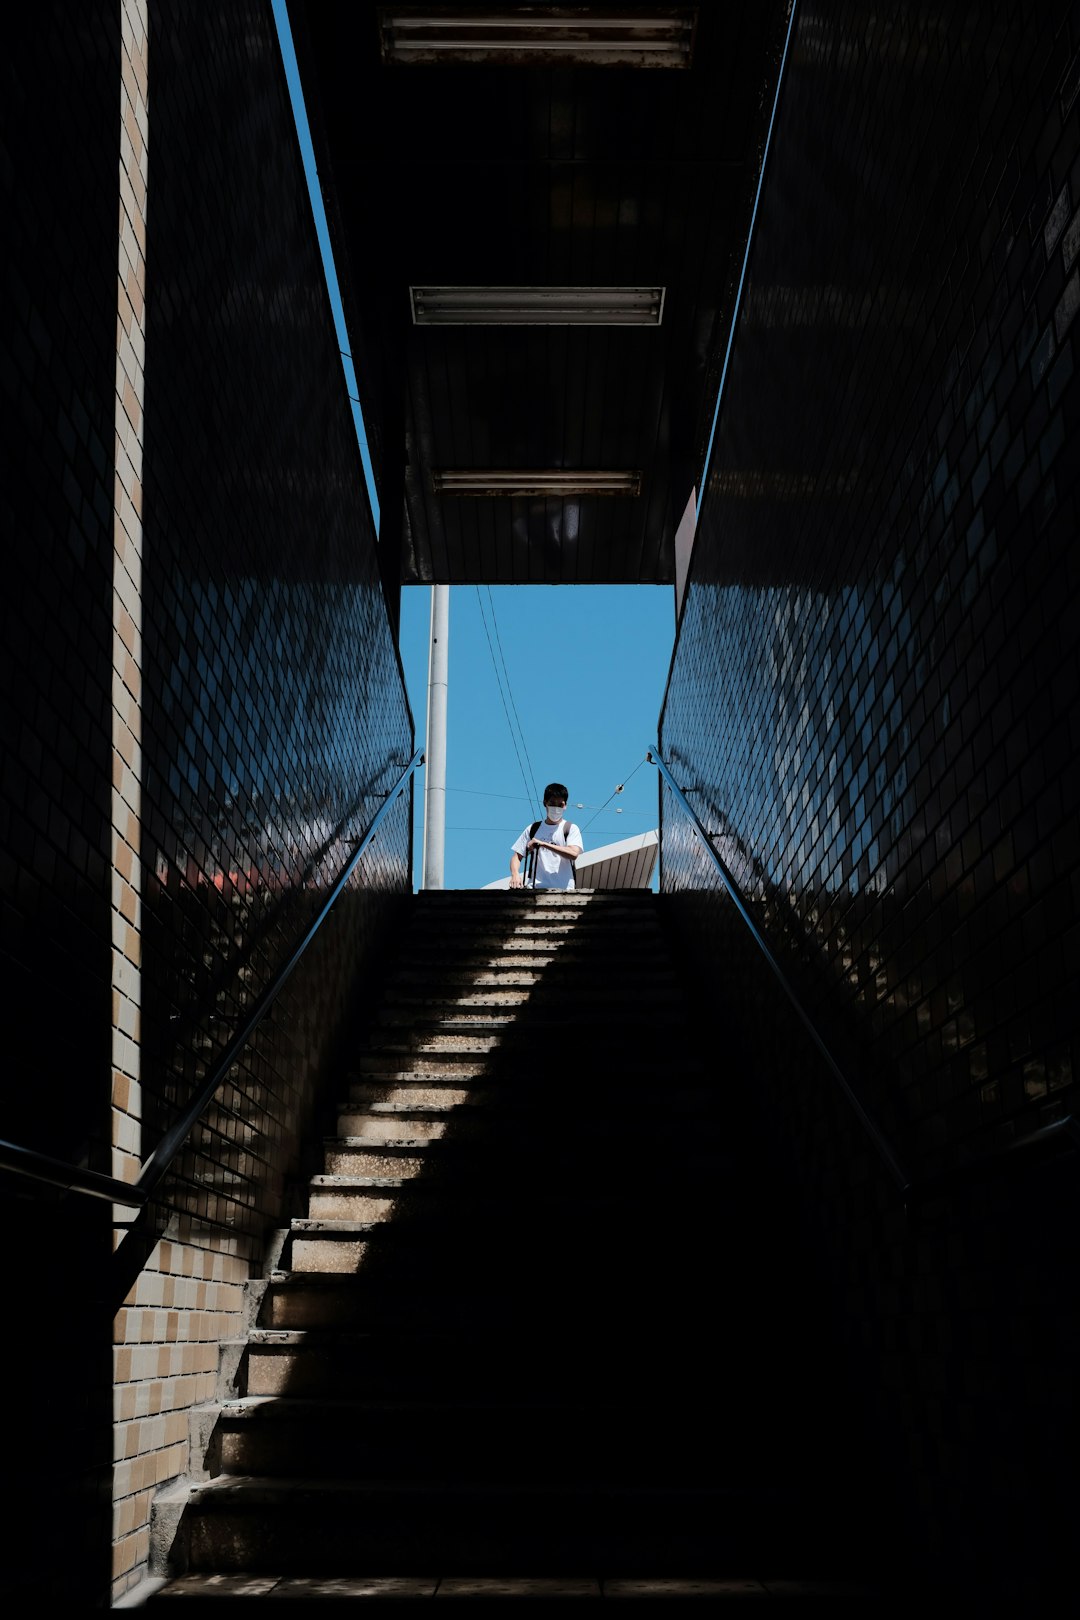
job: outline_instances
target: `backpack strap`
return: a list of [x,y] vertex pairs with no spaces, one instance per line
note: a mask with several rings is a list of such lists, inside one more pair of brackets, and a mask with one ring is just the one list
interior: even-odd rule
[[[561,824],[561,828],[563,835],[564,843],[568,842],[571,829],[571,824],[565,820]],[[535,838],[542,823],[538,820],[530,825],[528,836],[531,839]]]
[[[531,876],[535,879],[535,870],[538,851],[527,852],[526,861],[526,881]],[[568,842],[572,824],[563,819],[561,826],[564,844]],[[528,837],[531,841],[535,837],[542,823],[538,820],[531,824],[528,831]],[[576,871],[576,858],[570,861],[572,870]]]
[[[535,879],[538,850],[527,850],[525,857],[525,869],[524,873],[525,887],[535,886]],[[528,835],[529,840],[534,839],[541,823],[537,820],[529,826]]]

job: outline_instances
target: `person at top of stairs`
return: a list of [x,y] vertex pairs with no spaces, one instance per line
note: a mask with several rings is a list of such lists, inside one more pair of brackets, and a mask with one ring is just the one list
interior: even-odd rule
[[[571,890],[575,889],[574,862],[583,852],[582,835],[577,825],[562,818],[568,799],[568,790],[562,783],[549,783],[544,790],[545,823],[535,822],[523,831],[512,847],[510,862],[510,888],[532,887],[536,889]],[[547,838],[537,838],[542,825]],[[523,857],[526,863],[524,875],[520,867]]]

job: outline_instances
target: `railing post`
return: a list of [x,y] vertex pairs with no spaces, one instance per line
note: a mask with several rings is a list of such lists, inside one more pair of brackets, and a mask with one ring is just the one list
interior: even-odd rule
[[442,890],[444,884],[448,669],[449,600],[451,588],[446,585],[432,585],[428,686],[427,733],[427,773],[425,781],[425,803],[422,888]]

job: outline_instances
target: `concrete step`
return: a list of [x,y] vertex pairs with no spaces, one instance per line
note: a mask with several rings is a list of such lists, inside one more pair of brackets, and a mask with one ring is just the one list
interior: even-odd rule
[[393,1108],[382,1112],[370,1111],[358,1104],[354,1109],[344,1105],[339,1110],[339,1128],[342,1137],[357,1142],[401,1145],[406,1143],[413,1147],[443,1138],[451,1126],[453,1114],[448,1110],[415,1109]]
[[[549,1132],[553,1104],[551,1093],[537,1088],[523,1089],[508,1081],[481,1077],[470,1081],[443,1082],[426,1080],[357,1085],[352,1096],[338,1105],[339,1129],[343,1137],[370,1136],[373,1121],[393,1114],[409,1122],[403,1134],[409,1135],[417,1119],[443,1119],[448,1127],[470,1121],[480,1126],[485,1118],[491,1122],[494,1140],[503,1136],[503,1122],[524,1121],[535,1120],[543,1132]],[[603,1119],[610,1136],[622,1142],[640,1141],[646,1132],[634,1123],[634,1111],[644,1109],[651,1114],[663,1108],[685,1118],[709,1108],[702,1086],[691,1081],[666,1086],[662,1094],[645,1082],[639,1088],[619,1080],[607,1087],[596,1085],[578,1094],[572,1116],[575,1122],[586,1112]]]
[[340,1190],[309,1194],[310,1215],[292,1218],[283,1262],[293,1275],[319,1273],[355,1274],[366,1266],[395,1267],[401,1280],[429,1271],[441,1255],[460,1277],[481,1278],[486,1289],[501,1289],[507,1265],[551,1267],[562,1253],[562,1264],[579,1270],[587,1264],[611,1270],[621,1263],[620,1254],[637,1238],[642,1222],[663,1220],[663,1200],[643,1192],[636,1207],[628,1206],[625,1189],[609,1184],[568,1191],[550,1180],[547,1184],[529,1182],[513,1203],[502,1188],[423,1189],[416,1183],[411,1196]]
[[548,958],[554,955],[570,960],[581,955],[599,966],[617,967],[623,961],[634,963],[643,958],[661,959],[666,956],[665,942],[655,929],[620,925],[609,930],[587,930],[574,925],[555,923],[522,925],[511,930],[463,925],[441,929],[417,930],[402,939],[398,959],[404,964],[416,959],[443,961],[451,967],[462,957],[470,959],[482,954],[506,954],[513,959],[516,953],[535,951]]
[[614,962],[588,957],[563,946],[562,951],[544,949],[529,941],[516,947],[481,949],[459,948],[446,959],[433,953],[415,952],[402,957],[396,983],[409,980],[437,990],[463,984],[480,984],[485,975],[495,974],[499,983],[506,976],[534,976],[530,982],[540,985],[553,994],[571,992],[584,998],[591,994],[626,988],[628,993],[639,986],[670,982],[666,958],[661,953],[643,953]]
[[735,1570],[726,1574],[705,1579],[676,1576],[635,1577],[561,1574],[541,1576],[515,1574],[492,1576],[314,1576],[282,1577],[260,1573],[227,1575],[191,1574],[166,1581],[162,1586],[147,1592],[143,1601],[152,1605],[181,1596],[190,1602],[206,1598],[220,1609],[222,1597],[245,1600],[254,1596],[290,1600],[365,1600],[365,1613],[398,1612],[404,1600],[451,1597],[461,1605],[473,1601],[488,1605],[493,1597],[505,1603],[587,1597],[652,1599],[655,1607],[683,1597],[724,1599],[746,1595],[815,1597],[830,1600],[860,1598],[866,1601],[896,1598],[896,1581],[835,1579],[825,1575],[762,1581]]
[[[388,989],[374,1023],[378,1025],[436,1025],[443,1028],[483,1026],[486,1021],[499,1026],[511,1026],[533,1009],[541,1009],[543,1021],[595,1021],[601,1008],[606,1016],[619,1015],[632,1006],[636,1019],[645,1016],[645,1010],[667,1021],[684,1009],[685,1001],[677,984],[657,985],[649,979],[632,988],[624,984],[600,988],[583,995],[579,1006],[568,1005],[568,990],[564,987],[551,986],[496,988],[486,991],[469,990],[455,996],[440,985],[406,991]],[[575,1000],[580,991],[575,986]]]
[[576,1070],[620,1063],[662,1063],[665,1068],[685,1065],[685,1045],[679,1037],[681,1021],[676,1017],[667,1025],[656,1020],[641,1024],[629,1008],[625,1021],[605,1018],[557,1021],[478,1028],[443,1031],[431,1030],[369,1031],[361,1051],[356,1054],[355,1069],[383,1069],[410,1057],[434,1062],[489,1063],[494,1057],[514,1064],[520,1070],[569,1066]]
[[590,904],[600,907],[634,907],[655,906],[656,898],[649,890],[606,890],[534,891],[486,889],[424,889],[414,898],[418,908],[451,908],[456,905],[496,909],[530,905],[542,905],[574,907]]
[[579,1331],[551,1322],[545,1326],[533,1314],[520,1329],[504,1319],[499,1325],[486,1321],[452,1332],[432,1321],[422,1328],[358,1329],[329,1324],[296,1329],[254,1328],[237,1359],[236,1395],[334,1398],[490,1403],[494,1392],[512,1382],[511,1400],[521,1401],[533,1385],[553,1397],[557,1391],[571,1391],[578,1402],[602,1403],[611,1397],[611,1362],[606,1344],[590,1359],[584,1355]]
[[550,1127],[538,1132],[536,1117],[523,1114],[512,1121],[501,1119],[497,1144],[479,1127],[459,1133],[455,1121],[452,1131],[435,1138],[411,1138],[407,1116],[373,1116],[381,1127],[391,1127],[378,1137],[345,1135],[324,1140],[324,1173],[329,1175],[389,1178],[407,1184],[419,1178],[451,1186],[457,1181],[517,1184],[526,1168],[555,1178],[594,1173],[598,1163],[610,1162],[613,1152],[634,1153],[634,1172],[642,1176],[685,1177],[700,1167],[699,1173],[715,1178],[729,1173],[733,1158],[727,1121],[713,1115],[696,1121],[690,1133],[685,1116],[673,1113],[661,1118],[649,1117],[639,1130],[631,1123],[614,1122],[604,1115],[574,1121],[571,1129],[560,1119],[551,1120]]
[[551,1096],[538,1091],[516,1095],[507,1087],[469,1094],[464,1088],[452,1099],[412,1101],[407,1091],[387,1094],[395,1100],[343,1102],[337,1111],[340,1137],[386,1142],[400,1139],[417,1142],[445,1137],[449,1132],[489,1137],[493,1144],[508,1150],[520,1137],[544,1144],[554,1134],[569,1128],[624,1152],[677,1134],[680,1126],[685,1150],[689,1149],[695,1130],[707,1130],[711,1142],[722,1128],[720,1120],[701,1122],[700,1093],[696,1087],[634,1092],[624,1086],[604,1097],[598,1092],[577,1098],[569,1121],[564,1114],[554,1120]]
[[568,946],[544,948],[531,941],[513,949],[471,949],[466,941],[459,940],[456,946],[443,952],[427,951],[401,952],[396,960],[393,983],[411,982],[482,983],[486,975],[495,975],[495,983],[514,976],[530,982],[546,982],[556,972],[572,974],[575,985],[584,988],[643,977],[670,978],[670,962],[660,950],[613,959],[588,953],[576,953]]
[[[471,1177],[390,1178],[324,1174],[310,1178],[307,1220],[375,1223],[465,1216],[475,1221],[481,1212],[495,1220],[520,1207],[527,1197],[533,1215],[540,1219],[548,1206],[571,1207],[585,1220],[602,1204],[618,1199],[628,1203],[627,1219],[639,1219],[644,1211],[659,1214],[676,1206],[680,1179],[607,1166],[584,1176],[585,1156],[576,1182],[552,1173],[543,1160],[533,1165],[494,1166],[494,1173]],[[700,1175],[703,1164],[683,1170],[683,1183]]]
[[[220,1385],[238,1397],[199,1415],[194,1456],[216,1474],[177,1498],[178,1557],[194,1570],[306,1577],[434,1570],[437,1574],[612,1569],[684,1575],[689,1567],[764,1566],[833,1567],[860,1542],[857,1513],[827,1473],[831,1457],[787,1431],[796,1407],[788,1396],[814,1355],[797,1321],[790,1337],[769,1264],[782,1246],[720,1111],[724,1092],[743,1078],[704,1070],[682,1039],[685,1006],[650,897],[466,895],[421,896],[381,1005],[356,1048],[321,1173],[309,1178],[306,1215],[293,1221],[264,1288],[252,1298],[259,1319],[243,1350],[233,1345]],[[784,1457],[783,1485],[769,1472]]]
[[444,989],[397,1000],[387,999],[364,1029],[364,1045],[379,1050],[409,1042],[415,1036],[483,1034],[499,1036],[501,1045],[533,1051],[540,1042],[553,1043],[565,1032],[565,1039],[595,1044],[632,1046],[634,1041],[623,1029],[630,1020],[636,1032],[648,1021],[654,1047],[681,1039],[686,1020],[686,1005],[676,991],[656,996],[651,987],[642,986],[637,996],[594,996],[571,1002],[565,992],[531,999],[527,991],[515,998],[496,990],[490,999],[456,999]]
[[402,960],[396,983],[408,982],[447,995],[464,986],[481,986],[517,980],[525,984],[540,985],[551,994],[567,994],[567,988],[583,998],[613,990],[633,995],[643,986],[668,982],[665,959],[659,955],[643,956],[614,966],[568,953],[546,952],[530,945],[519,950],[459,951],[449,963],[418,953]]
[[212,1431],[208,1460],[212,1471],[266,1477],[314,1475],[323,1479],[433,1479],[461,1485],[496,1479],[510,1485],[587,1481],[597,1487],[679,1480],[681,1490],[712,1486],[718,1476],[765,1484],[769,1467],[762,1446],[753,1444],[749,1422],[679,1406],[675,1401],[643,1407],[639,1397],[624,1401],[551,1399],[544,1392],[496,1385],[498,1396],[395,1399],[249,1396],[222,1404]]
[[241,1361],[240,1392],[249,1395],[321,1395],[414,1396],[419,1389],[439,1390],[447,1397],[481,1393],[500,1368],[499,1352],[488,1337],[440,1334],[433,1330],[420,1332],[356,1332],[331,1327],[298,1330],[252,1329]]
[[490,1053],[371,1051],[364,1054],[363,1064],[349,1073],[348,1085],[446,1081],[464,1084],[483,1080],[516,1082],[522,1090],[552,1099],[551,1072],[569,1067],[575,1076],[570,1105],[578,1103],[582,1096],[602,1087],[637,1095],[645,1088],[660,1100],[682,1074],[697,1080],[701,1072],[687,1064],[677,1067],[651,1060],[645,1051],[627,1055],[613,1050],[597,1058],[571,1052],[562,1058],[545,1059],[544,1054],[516,1054],[494,1048]]
[[[272,1271],[260,1307],[258,1327],[273,1330],[348,1329],[370,1332],[408,1332],[501,1336],[536,1333],[539,1327],[573,1334],[581,1345],[589,1345],[599,1313],[606,1313],[632,1336],[673,1308],[660,1289],[654,1289],[657,1301],[651,1306],[636,1301],[629,1277],[625,1296],[615,1297],[615,1266],[550,1243],[534,1276],[504,1269],[498,1276],[480,1266],[460,1243],[455,1257],[452,1238],[446,1237],[438,1247],[397,1244],[394,1270],[374,1265],[353,1273]],[[618,1257],[622,1277],[633,1271],[634,1252],[626,1246]],[[704,1330],[695,1322],[679,1329],[696,1335]],[[612,1338],[606,1333],[598,1341],[608,1351]],[[413,1262],[395,1269],[398,1258]],[[574,1263],[578,1272],[571,1278],[568,1264]],[[378,1243],[376,1226],[368,1241]],[[724,1319],[735,1320],[735,1308]]]
[[591,1482],[515,1486],[501,1481],[446,1485],[404,1480],[344,1481],[306,1477],[270,1479],[225,1475],[189,1491],[175,1546],[176,1563],[189,1571],[311,1574],[312,1570],[333,1571],[337,1576],[431,1569],[457,1574],[626,1569],[641,1575],[685,1575],[688,1568],[768,1568],[777,1575],[836,1567],[843,1546],[849,1571],[853,1562],[850,1523],[829,1493],[812,1494],[780,1487],[680,1490],[676,1487],[598,1486]]
[[684,1059],[671,1044],[654,1048],[647,1041],[636,1045],[601,1039],[569,1043],[554,1051],[538,1042],[528,1046],[495,1045],[486,1050],[452,1048],[409,1049],[397,1043],[386,1047],[368,1047],[345,1073],[348,1086],[376,1084],[449,1081],[463,1084],[483,1080],[517,1085],[524,1093],[542,1093],[551,1101],[555,1087],[567,1091],[566,1102],[571,1107],[591,1091],[604,1088],[638,1093],[645,1087],[658,1097],[682,1078],[707,1079],[709,1090],[720,1092],[720,1079],[707,1074],[702,1064]]
[[345,1136],[325,1139],[323,1148],[325,1172],[332,1175],[353,1175],[396,1178],[405,1181],[431,1173],[434,1149],[445,1145],[399,1138],[373,1144],[365,1138]]
[[[285,1258],[294,1276],[315,1273],[326,1274],[355,1275],[365,1263],[372,1241],[388,1237],[400,1237],[400,1233],[382,1230],[380,1221],[346,1220],[337,1221],[306,1218],[296,1218],[290,1224],[290,1235]],[[404,1270],[400,1242],[394,1258],[396,1264]]]
[[403,952],[434,945],[453,954],[455,950],[475,944],[533,938],[538,942],[565,948],[573,947],[601,957],[610,952],[633,951],[640,948],[663,949],[666,938],[654,919],[612,915],[602,921],[534,914],[513,919],[461,916],[431,919],[419,918],[400,937],[400,947]]
[[418,894],[409,920],[426,921],[448,915],[466,915],[513,919],[520,916],[561,914],[596,919],[612,913],[658,916],[656,897],[621,891],[607,893],[592,891],[443,891],[437,900],[431,890]]
[[475,1315],[476,1300],[461,1298],[459,1302],[431,1291],[424,1299],[416,1294],[408,1278],[399,1281],[366,1277],[359,1286],[357,1277],[343,1273],[325,1273],[309,1277],[285,1271],[272,1273],[260,1310],[259,1327],[274,1330],[338,1329],[346,1327],[368,1331],[430,1330],[434,1315],[441,1315],[441,1331],[462,1330],[475,1331],[486,1319],[498,1319],[502,1313],[492,1304]]
[[397,1178],[354,1177],[326,1174],[312,1177],[309,1185],[308,1214],[311,1219],[345,1219],[374,1223],[403,1215],[406,1210],[414,1210],[419,1202],[431,1202],[432,1186],[413,1179]]
[[428,1327],[430,1320],[430,1301],[423,1301],[413,1296],[408,1286],[374,1286],[367,1278],[363,1287],[357,1287],[357,1278],[343,1274],[325,1274],[314,1279],[280,1271],[272,1273],[260,1307],[259,1327],[269,1330],[307,1331],[313,1328],[330,1329],[349,1327],[366,1331]]
[[612,916],[601,925],[567,917],[533,915],[506,922],[496,919],[457,917],[433,920],[420,919],[400,937],[400,951],[406,955],[415,949],[438,950],[452,957],[458,950],[478,947],[482,944],[532,940],[548,949],[571,946],[601,956],[611,951],[617,955],[641,949],[659,951],[665,948],[664,936],[654,920]]
[[365,1029],[365,1042],[378,1048],[408,1038],[413,1029],[427,1037],[433,1034],[498,1034],[503,1044],[534,1050],[540,1040],[555,1042],[564,1030],[568,1039],[595,1042],[632,1044],[626,1029],[651,1030],[653,1046],[681,1035],[687,1021],[686,1004],[676,990],[657,993],[651,985],[624,986],[618,994],[600,993],[585,995],[563,989],[534,997],[527,991],[510,994],[502,990],[480,995],[458,996],[446,987],[431,988],[412,997],[387,998]]
[[512,1085],[477,1076],[468,1078],[417,1077],[389,1078],[381,1082],[356,1082],[350,1088],[350,1096],[345,1105],[351,1111],[358,1106],[365,1106],[371,1111],[383,1111],[391,1107],[446,1109],[468,1107],[482,1107],[521,1101],[520,1092],[516,1093]]
[[456,1080],[462,1083],[484,1077],[499,1068],[501,1055],[494,1049],[478,1053],[463,1053],[454,1050],[428,1052],[418,1055],[394,1047],[389,1050],[370,1048],[364,1051],[358,1063],[347,1072],[348,1087],[393,1079],[400,1081]]
[[419,960],[455,967],[459,960],[505,955],[509,961],[518,960],[521,955],[535,952],[549,961],[585,964],[599,972],[616,972],[622,965],[630,970],[666,959],[666,945],[653,929],[621,928],[601,931],[553,925],[518,928],[512,931],[466,928],[418,933],[402,941],[399,958],[403,965]]
[[[655,1406],[671,1389],[688,1390],[687,1379],[660,1381],[661,1356],[641,1332],[626,1334],[621,1314],[597,1338],[590,1354],[576,1321],[555,1317],[544,1319],[524,1301],[524,1314],[490,1309],[470,1324],[443,1325],[441,1300],[423,1325],[389,1321],[374,1326],[311,1322],[302,1328],[259,1327],[251,1330],[232,1393],[238,1396],[306,1396],[327,1399],[459,1402],[490,1405],[500,1391],[512,1405],[535,1398],[600,1408],[614,1404],[613,1378],[621,1378],[622,1399],[641,1413],[647,1390]],[[731,1369],[727,1326],[698,1345],[698,1360],[706,1360],[714,1375]],[[665,1349],[669,1367],[673,1354],[684,1369],[690,1363],[669,1332]],[[311,1279],[309,1286],[316,1292],[333,1277]]]
[[570,1117],[554,1117],[550,1102],[537,1095],[528,1107],[505,1096],[437,1107],[405,1102],[342,1103],[338,1108],[339,1137],[370,1143],[409,1143],[415,1146],[452,1136],[475,1146],[487,1139],[501,1152],[515,1152],[520,1145],[536,1144],[536,1152],[549,1151],[571,1128],[581,1142],[592,1141],[596,1151],[646,1151],[692,1153],[695,1140],[711,1146],[731,1139],[722,1119],[716,1116],[702,1120],[691,1096],[657,1092],[631,1099],[630,1093],[602,1105],[599,1099],[579,1098]]

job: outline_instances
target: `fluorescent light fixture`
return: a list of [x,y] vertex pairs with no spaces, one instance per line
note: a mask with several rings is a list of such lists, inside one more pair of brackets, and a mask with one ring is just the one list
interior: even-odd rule
[[660,326],[666,289],[629,287],[471,286],[447,287],[415,286],[410,289],[414,325],[563,325]]
[[641,490],[641,473],[637,471],[599,470],[438,470],[431,473],[435,494],[478,497],[526,497],[599,495],[639,497]]
[[384,63],[409,64],[486,63],[517,66],[592,65],[649,68],[687,68],[691,61],[698,7],[686,5],[654,8],[541,7],[502,8],[399,6],[378,8],[382,56]]

